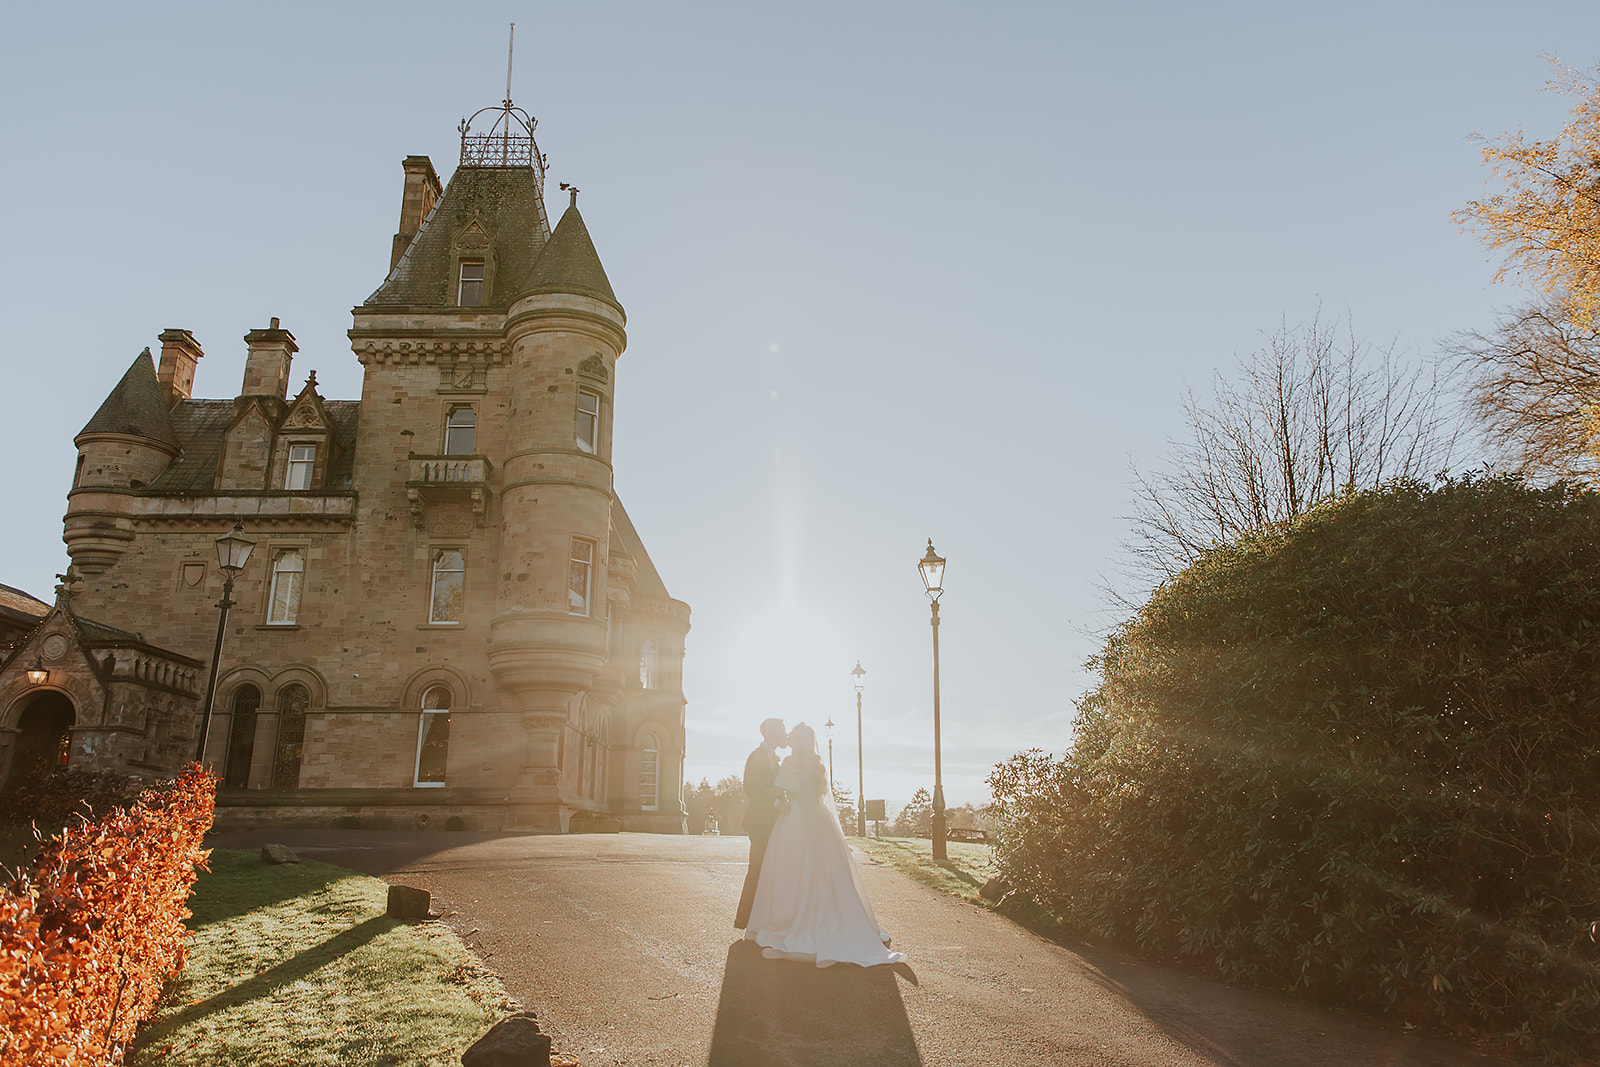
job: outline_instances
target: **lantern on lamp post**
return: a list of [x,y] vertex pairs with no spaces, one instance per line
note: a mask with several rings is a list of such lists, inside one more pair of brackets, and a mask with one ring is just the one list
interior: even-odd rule
[[935,860],[944,862],[947,858],[945,831],[945,804],[942,786],[940,723],[939,636],[939,598],[943,593],[942,582],[946,560],[938,556],[929,538],[926,554],[918,563],[918,568],[931,604],[931,618],[933,657],[934,779],[932,826],[932,852]]
[[219,663],[229,610],[236,603],[231,598],[235,579],[247,564],[256,543],[242,536],[243,526],[240,518],[229,533],[215,540],[218,562],[225,576],[222,600],[216,605],[219,610],[219,622],[211,661],[195,760],[203,765],[208,730],[211,716]]

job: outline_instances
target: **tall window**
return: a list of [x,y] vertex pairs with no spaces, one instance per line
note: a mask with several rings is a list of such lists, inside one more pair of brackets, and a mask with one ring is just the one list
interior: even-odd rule
[[464,552],[459,549],[434,549],[433,561],[430,616],[428,622],[436,624],[457,624],[462,620],[464,592]]
[[647,639],[641,643],[640,662],[640,686],[646,689],[653,689],[657,687],[657,649],[654,640]]
[[659,783],[660,747],[658,739],[652,733],[645,737],[641,752],[640,773],[640,794],[641,808],[648,811],[657,810],[659,806]]
[[289,445],[288,462],[284,488],[290,490],[305,490],[311,488],[316,451],[316,445]]
[[301,596],[304,575],[305,557],[303,548],[285,548],[274,552],[267,623],[274,625],[291,625],[296,622]]
[[446,426],[444,451],[446,455],[474,455],[475,441],[475,410],[470,407],[458,407],[449,414]]
[[574,537],[571,542],[571,553],[569,565],[569,614],[586,616],[590,615],[590,605],[594,548],[595,543]]
[[578,394],[577,443],[583,451],[594,453],[597,449],[599,426],[599,411],[600,399],[598,395],[581,389]]
[[279,708],[278,743],[276,747],[272,786],[277,789],[298,788],[303,748],[307,709],[310,702],[310,692],[304,685],[290,684],[280,694],[278,704]]
[[483,302],[483,288],[485,275],[484,261],[461,261],[460,268],[458,294],[458,305],[464,307],[480,306]]
[[235,691],[232,702],[229,740],[223,786],[227,788],[246,788],[249,783],[249,772],[251,766],[258,709],[261,701],[261,691],[253,685],[244,685]]
[[442,787],[447,783],[445,779],[449,739],[451,696],[450,690],[444,686],[432,686],[424,694],[420,719],[414,785],[418,787]]

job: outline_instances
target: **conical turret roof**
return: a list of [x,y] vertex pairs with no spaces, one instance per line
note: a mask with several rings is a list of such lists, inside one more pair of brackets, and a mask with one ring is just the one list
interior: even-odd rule
[[157,380],[154,362],[149,348],[145,348],[130,367],[77,437],[99,433],[130,435],[153,440],[177,449],[179,442],[171,423],[162,388]]
[[523,291],[531,293],[550,292],[572,293],[596,297],[618,305],[617,300],[577,206],[574,202],[564,213],[523,287]]

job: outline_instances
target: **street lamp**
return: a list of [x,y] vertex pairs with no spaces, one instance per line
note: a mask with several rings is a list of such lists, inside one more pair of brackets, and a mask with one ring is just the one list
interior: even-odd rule
[[933,796],[932,835],[932,852],[935,860],[944,862],[947,858],[945,834],[945,804],[942,788],[940,721],[939,646],[939,598],[943,593],[942,582],[946,560],[937,555],[929,538],[926,554],[917,565],[931,603],[931,621],[933,648],[933,702],[935,785]]
[[825,727],[828,731],[828,756],[829,784],[830,796],[832,795],[834,787],[833,738],[833,730],[835,725],[831,718],[825,723]]
[[858,726],[858,792],[856,800],[858,837],[865,837],[864,790],[864,748],[862,742],[862,679],[866,673],[859,661],[851,672],[853,677],[856,695]]
[[211,715],[220,657],[229,610],[235,603],[231,598],[235,578],[243,570],[256,543],[243,537],[242,519],[238,519],[229,533],[215,540],[218,562],[225,575],[222,600],[215,606],[220,610],[219,621],[206,691],[195,761],[204,766],[204,754]]

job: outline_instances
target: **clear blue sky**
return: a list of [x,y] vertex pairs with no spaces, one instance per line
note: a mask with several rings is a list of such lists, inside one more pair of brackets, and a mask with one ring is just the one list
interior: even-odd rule
[[852,665],[866,666],[867,793],[897,805],[933,777],[928,611],[914,567],[929,536],[949,559],[942,634],[945,773],[949,803],[983,802],[988,766],[1024,747],[1061,752],[1105,615],[1096,576],[1114,571],[1131,501],[1129,458],[1149,464],[1181,429],[1180,398],[1286,318],[1348,313],[1361,337],[1425,354],[1453,330],[1484,326],[1516,293],[1489,285],[1494,265],[1449,213],[1485,188],[1473,131],[1554,130],[1569,106],[1541,89],[1548,52],[1590,68],[1600,56],[1600,5],[1451,3],[1014,5],[921,3],[441,5],[32,5],[10,12],[0,44],[0,189],[10,209],[0,273],[6,379],[3,581],[47,598],[65,559],[60,522],[75,456],[70,441],[129,363],[164,327],[189,327],[205,347],[195,395],[234,396],[243,370],[243,333],[277,315],[297,335],[296,384],[314,367],[325,397],[358,397],[360,369],[348,347],[349,310],[382,281],[398,216],[403,156],[424,152],[449,176],[458,118],[503,95],[506,22],[518,22],[514,98],[535,114],[554,182],[580,184],[585,219],[629,318],[630,347],[618,367],[616,483],[672,592],[694,607],[686,671],[690,778],[736,774],[763,717],[846,723],[838,777],[855,781]]

